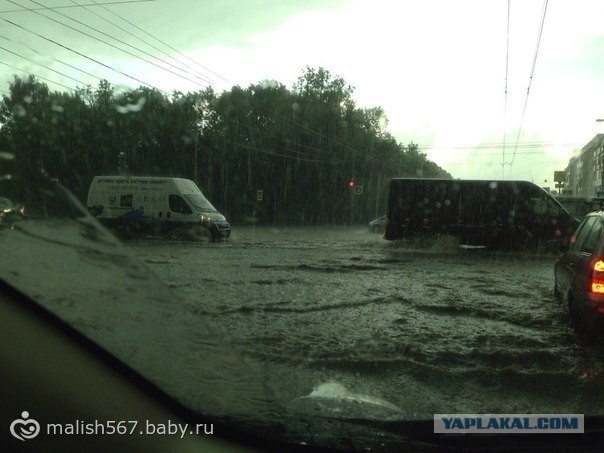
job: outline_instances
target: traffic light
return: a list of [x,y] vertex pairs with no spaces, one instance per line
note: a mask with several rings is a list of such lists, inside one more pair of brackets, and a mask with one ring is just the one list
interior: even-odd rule
[[347,186],[349,190],[354,190],[356,183],[354,179],[352,178],[350,178],[347,183]]

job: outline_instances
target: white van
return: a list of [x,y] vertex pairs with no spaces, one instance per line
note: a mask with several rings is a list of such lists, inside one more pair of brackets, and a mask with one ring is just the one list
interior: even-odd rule
[[222,214],[216,210],[193,181],[187,179],[164,177],[103,176],[95,176],[88,192],[87,206],[90,211],[103,224],[119,233],[130,235],[138,233],[147,234],[164,234],[177,229],[183,229],[193,226],[202,226],[209,234],[211,239],[225,239],[230,235],[231,229],[230,224]]

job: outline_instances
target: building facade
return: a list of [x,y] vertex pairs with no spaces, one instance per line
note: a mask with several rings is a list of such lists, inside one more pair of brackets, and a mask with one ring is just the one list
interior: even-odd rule
[[571,158],[566,169],[566,179],[565,186],[562,193],[567,196],[590,197],[604,197],[604,134],[598,134],[582,148],[580,154]]

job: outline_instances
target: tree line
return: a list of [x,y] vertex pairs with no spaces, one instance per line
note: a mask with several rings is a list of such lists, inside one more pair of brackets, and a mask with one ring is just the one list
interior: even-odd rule
[[433,162],[414,144],[402,145],[386,129],[386,118],[382,108],[358,108],[353,99],[353,87],[324,69],[307,68],[291,89],[278,82],[266,81],[217,93],[212,88],[190,93],[174,92],[170,95],[145,87],[124,91],[102,80],[96,88],[88,86],[69,93],[53,91],[34,77],[22,78],[15,76],[0,106],[0,149],[15,156],[16,167],[24,174],[31,168],[41,170],[67,187],[85,204],[89,184],[95,175],[113,175],[118,173],[118,156],[123,152],[128,166],[120,171],[135,175],[184,177],[195,180],[209,200],[234,223],[250,220],[280,224],[332,224],[363,223],[384,212],[389,179],[396,176],[429,177],[452,177]]

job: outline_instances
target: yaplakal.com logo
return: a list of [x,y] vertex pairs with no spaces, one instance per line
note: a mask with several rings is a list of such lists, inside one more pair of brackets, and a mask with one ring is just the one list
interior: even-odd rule
[[10,426],[10,431],[13,436],[21,441],[30,440],[34,438],[39,434],[40,430],[40,425],[37,421],[33,419],[29,419],[29,414],[27,411],[23,411],[20,415],[24,418],[20,419],[18,418],[13,421]]

